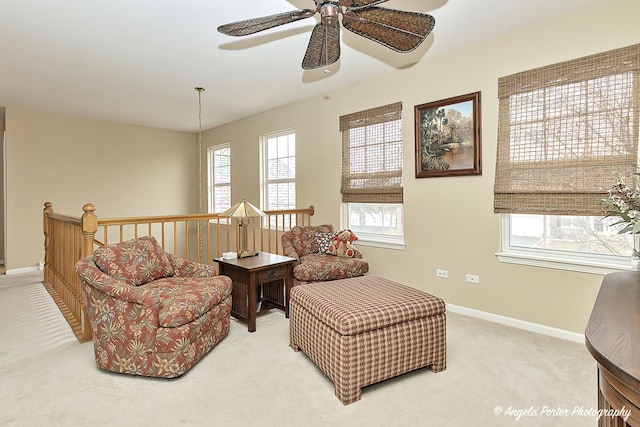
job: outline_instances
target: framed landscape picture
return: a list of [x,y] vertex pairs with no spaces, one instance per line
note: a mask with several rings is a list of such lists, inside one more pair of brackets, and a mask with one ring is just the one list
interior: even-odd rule
[[468,94],[415,106],[415,138],[416,178],[470,175],[481,175],[480,99],[480,91]]

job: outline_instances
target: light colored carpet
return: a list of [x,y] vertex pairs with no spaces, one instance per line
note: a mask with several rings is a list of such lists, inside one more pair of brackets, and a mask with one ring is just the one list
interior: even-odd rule
[[[584,345],[532,333],[448,312],[447,328],[448,350],[447,370],[436,374],[422,369],[363,389],[361,401],[345,406],[335,397],[332,382],[301,352],[295,352],[288,347],[288,321],[280,310],[273,310],[258,318],[256,333],[248,333],[245,324],[232,320],[230,334],[183,377],[169,381],[108,373],[97,369],[94,363],[92,343],[79,344],[41,283],[42,276],[36,273],[0,277],[0,425],[11,426],[328,426],[596,426],[594,415],[572,414],[575,410],[592,411],[597,410],[596,387],[596,365]],[[570,413],[552,415],[551,410]]]

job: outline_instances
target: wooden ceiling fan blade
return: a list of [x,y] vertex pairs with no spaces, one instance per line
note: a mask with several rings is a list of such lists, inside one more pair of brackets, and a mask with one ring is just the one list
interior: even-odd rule
[[338,60],[340,56],[340,28],[337,21],[333,25],[320,23],[315,26],[310,39],[302,64],[303,69],[309,70],[326,66],[332,64]]
[[239,21],[219,26],[217,29],[221,33],[232,36],[244,36],[293,22],[313,16],[317,11],[310,9],[302,9],[293,11],[262,17]]
[[418,47],[435,27],[435,20],[431,15],[415,12],[403,11],[378,7],[372,7],[360,10],[350,10],[343,15],[343,24],[345,28],[359,35],[377,42],[393,50],[400,52],[409,52]]

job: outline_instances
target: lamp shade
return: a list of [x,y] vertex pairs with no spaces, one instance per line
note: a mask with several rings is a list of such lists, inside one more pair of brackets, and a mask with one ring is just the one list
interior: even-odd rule
[[243,218],[262,217],[266,216],[266,214],[248,202],[243,198],[241,201],[235,204],[228,209],[218,215],[224,217]]

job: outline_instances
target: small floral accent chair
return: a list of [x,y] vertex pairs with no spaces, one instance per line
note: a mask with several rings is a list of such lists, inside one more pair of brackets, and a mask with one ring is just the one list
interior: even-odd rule
[[284,255],[297,259],[293,269],[294,278],[293,282],[294,286],[305,283],[335,280],[361,276],[367,273],[369,269],[368,263],[363,257],[361,252],[354,248],[354,257],[345,257],[330,255],[327,251],[331,238],[340,232],[334,229],[333,225],[327,224],[316,226],[295,226],[289,231],[285,232],[280,236]]
[[182,375],[228,334],[230,325],[232,283],[230,277],[219,275],[212,266],[191,262],[163,251],[154,237],[148,236],[98,248],[91,257],[83,258],[76,263],[76,269],[81,281],[92,332],[96,364],[101,369],[114,372],[153,377],[173,378]]

